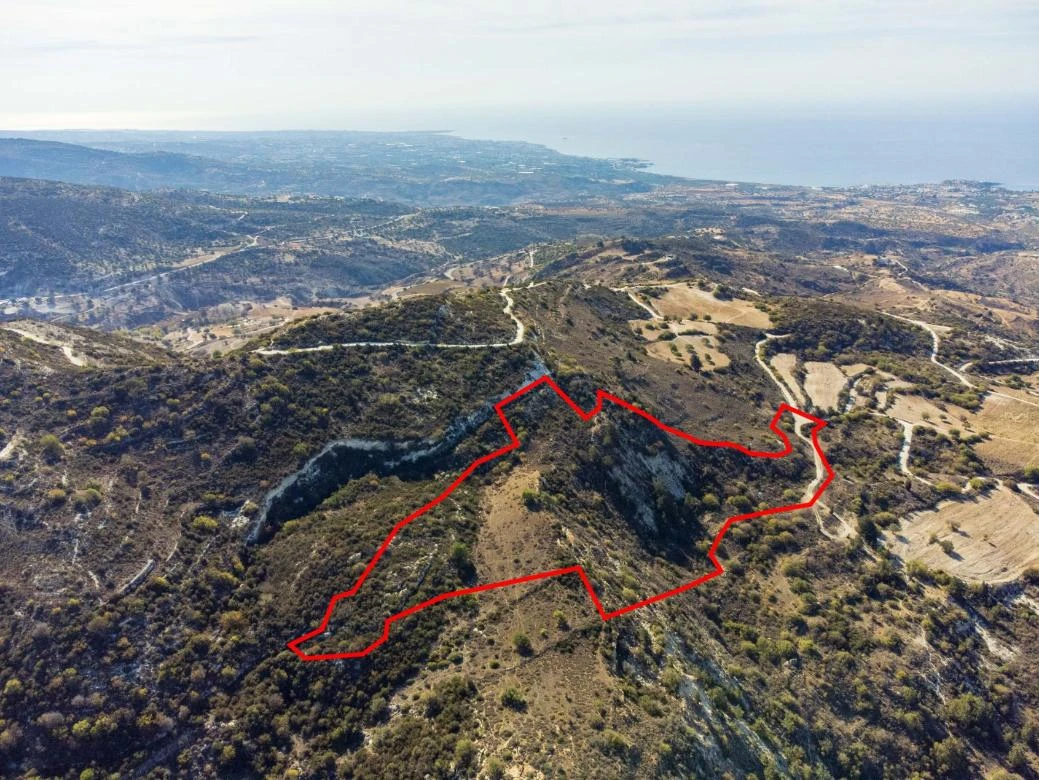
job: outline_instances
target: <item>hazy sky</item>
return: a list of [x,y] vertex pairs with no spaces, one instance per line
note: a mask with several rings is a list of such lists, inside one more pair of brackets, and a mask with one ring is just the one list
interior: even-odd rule
[[765,103],[900,102],[994,99],[1036,103],[1039,88],[1039,3],[1034,0],[464,0],[135,0],[126,3],[91,0],[1,0],[0,17],[0,127],[10,129],[74,127],[208,128],[215,129],[446,126],[458,112],[560,106],[598,106],[631,102],[750,107]]

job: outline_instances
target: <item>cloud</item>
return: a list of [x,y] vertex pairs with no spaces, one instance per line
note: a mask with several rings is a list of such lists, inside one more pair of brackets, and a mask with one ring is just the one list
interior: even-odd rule
[[904,100],[980,95],[1034,97],[1038,88],[1020,74],[1039,72],[1039,7],[1031,0],[632,0],[523,0],[517,3],[482,0],[150,0],[7,0],[0,35],[0,68],[20,75],[0,85],[0,109],[14,116],[67,115],[156,117],[171,112],[188,117],[264,114],[298,126],[332,114],[378,117],[396,111],[504,105],[569,105],[636,102],[753,104],[765,100],[788,103],[850,98]]
[[46,54],[51,53],[130,52],[154,52],[158,49],[175,49],[205,46],[217,46],[221,47],[260,41],[263,37],[255,35],[210,35],[154,37],[145,41],[107,40],[69,40],[16,44],[10,48],[28,53]]

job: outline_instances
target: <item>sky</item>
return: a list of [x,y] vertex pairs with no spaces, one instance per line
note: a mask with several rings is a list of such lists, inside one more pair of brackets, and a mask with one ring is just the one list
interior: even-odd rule
[[1034,0],[653,0],[350,0],[0,0],[0,127],[7,129],[107,128],[240,129],[403,129],[446,127],[461,114],[668,104],[749,111],[757,106],[880,104],[912,107],[935,103],[993,101],[1039,105],[1039,3]]

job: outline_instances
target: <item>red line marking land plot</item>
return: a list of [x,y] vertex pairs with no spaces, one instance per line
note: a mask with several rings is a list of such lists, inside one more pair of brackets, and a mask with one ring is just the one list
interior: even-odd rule
[[[717,551],[727,531],[735,524],[746,520],[809,508],[817,502],[834,478],[834,473],[818,441],[818,433],[828,422],[785,403],[780,405],[768,426],[783,443],[783,449],[776,451],[753,450],[735,442],[723,440],[705,440],[670,426],[638,407],[601,389],[596,392],[596,405],[587,412],[581,408],[547,375],[543,375],[497,403],[494,408],[509,438],[509,443],[497,450],[475,460],[438,496],[402,519],[392,528],[352,587],[331,597],[322,620],[317,627],[288,642],[287,647],[302,661],[321,661],[360,658],[368,655],[388,640],[394,623],[443,601],[516,585],[567,575],[575,575],[579,577],[602,620],[607,621],[693,589],[724,573],[725,569],[717,558]],[[446,499],[479,467],[519,448],[521,444],[504,411],[505,407],[542,385],[548,386],[584,421],[589,421],[602,411],[604,401],[608,401],[645,419],[667,433],[700,446],[731,449],[756,458],[780,459],[793,453],[793,446],[787,434],[779,426],[782,415],[790,412],[812,422],[811,443],[825,471],[825,476],[809,499],[800,503],[764,509],[726,518],[716,534],[707,555],[714,567],[712,571],[679,586],[611,611],[605,610],[590,579],[581,565],[539,572],[514,578],[446,592],[385,618],[381,636],[365,648],[359,651],[308,654],[299,646],[327,631],[336,603],[356,594],[400,531]]]

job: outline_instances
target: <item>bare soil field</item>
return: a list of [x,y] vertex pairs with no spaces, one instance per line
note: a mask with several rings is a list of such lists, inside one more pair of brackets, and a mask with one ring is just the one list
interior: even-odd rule
[[856,292],[854,300],[861,304],[872,305],[879,309],[911,309],[915,312],[925,311],[931,308],[932,295],[930,291],[912,282],[903,282],[885,275],[869,279]]
[[466,285],[459,281],[454,281],[446,279],[441,279],[420,283],[406,289],[401,293],[400,297],[405,298],[426,295],[437,295],[451,290],[464,288]]
[[[919,560],[931,568],[939,569],[969,581],[995,583],[1017,579],[1028,568],[1039,564],[1039,519],[1024,499],[1004,487],[973,499],[943,502],[937,509],[909,517],[902,521],[900,530],[891,535],[891,549],[904,560]],[[948,555],[941,547],[940,541],[949,541],[954,547]]]
[[282,297],[268,302],[256,302],[244,301],[240,303],[225,305],[234,309],[228,312],[228,318],[220,323],[207,326],[188,326],[171,330],[162,337],[163,343],[175,351],[209,353],[219,349],[225,351],[242,345],[255,336],[261,335],[287,323],[318,314],[338,311],[329,307],[294,307],[289,297]]
[[1031,465],[1039,465],[1039,407],[1000,396],[989,395],[985,399],[982,408],[974,417],[977,430],[991,432],[991,438],[974,446],[977,453],[996,471],[1015,471]]
[[1035,311],[1029,307],[1015,303],[1007,299],[983,296],[972,293],[949,290],[944,290],[937,293],[943,297],[965,306],[972,310],[979,312],[991,311],[998,321],[1005,326],[1012,329],[1023,328],[1028,329],[1033,325],[1037,318]]
[[968,432],[975,427],[974,416],[971,412],[956,406],[949,405],[943,410],[934,403],[920,396],[897,393],[887,411],[891,417],[918,425],[926,425],[945,433],[954,427]]
[[550,558],[553,535],[551,528],[552,520],[550,513],[530,511],[523,502],[524,491],[537,491],[540,473],[531,467],[520,467],[512,471],[500,487],[494,487],[487,491],[486,513],[475,548],[475,559],[483,581],[491,582],[506,579],[550,567],[544,557]]
[[[949,290],[933,290],[914,282],[897,279],[887,276],[878,276],[866,281],[853,297],[839,295],[853,303],[872,305],[879,309],[900,311],[913,318],[926,319],[926,312],[934,310],[936,305],[944,301],[980,314],[990,311],[1003,326],[1017,330],[1030,330],[1038,318],[1035,310],[1007,299]],[[950,329],[944,326],[934,326],[941,333],[948,333]]]
[[[647,347],[647,352],[651,357],[684,365],[689,365],[690,348],[695,351],[701,362],[701,371],[710,371],[730,365],[730,358],[717,347],[717,343],[710,335],[684,335],[668,341],[653,341]],[[675,349],[671,349],[671,345],[675,345]]]
[[697,320],[684,320],[664,322],[658,321],[651,323],[654,327],[650,329],[646,320],[632,320],[628,322],[636,333],[651,341],[655,341],[668,330],[678,335],[691,331],[701,334],[717,335],[718,329],[714,323]]
[[667,287],[661,296],[652,298],[653,307],[662,314],[678,318],[687,318],[693,312],[702,317],[709,314],[711,321],[762,329],[770,328],[773,324],[767,313],[760,310],[750,301],[740,299],[720,300],[710,292],[682,284]]
[[794,370],[797,364],[797,357],[792,353],[781,353],[772,357],[770,362],[772,367],[791,391],[800,406],[807,406],[806,399],[802,390],[794,375]]
[[1003,396],[987,395],[980,410],[975,413],[950,405],[943,410],[932,402],[918,396],[898,394],[887,411],[890,416],[916,424],[926,425],[946,433],[955,427],[966,433],[976,433],[986,436],[986,440],[974,445],[975,452],[998,474],[1012,473],[1031,465],[1039,465],[1039,407]]
[[853,378],[858,376],[871,367],[867,364],[863,363],[858,363],[854,364],[846,365],[840,367],[841,371],[847,376]]
[[[730,358],[719,348],[716,338],[718,328],[714,323],[697,320],[683,320],[667,322],[654,321],[652,328],[648,327],[646,321],[632,320],[630,324],[635,332],[649,341],[646,350],[651,357],[666,361],[688,366],[690,361],[690,349],[698,356],[701,362],[701,371],[710,371],[730,365]],[[661,336],[667,332],[675,333],[675,338],[661,340]]]
[[823,410],[831,410],[837,407],[839,396],[847,381],[847,377],[834,363],[809,361],[805,363],[806,376],[804,389],[815,406]]

